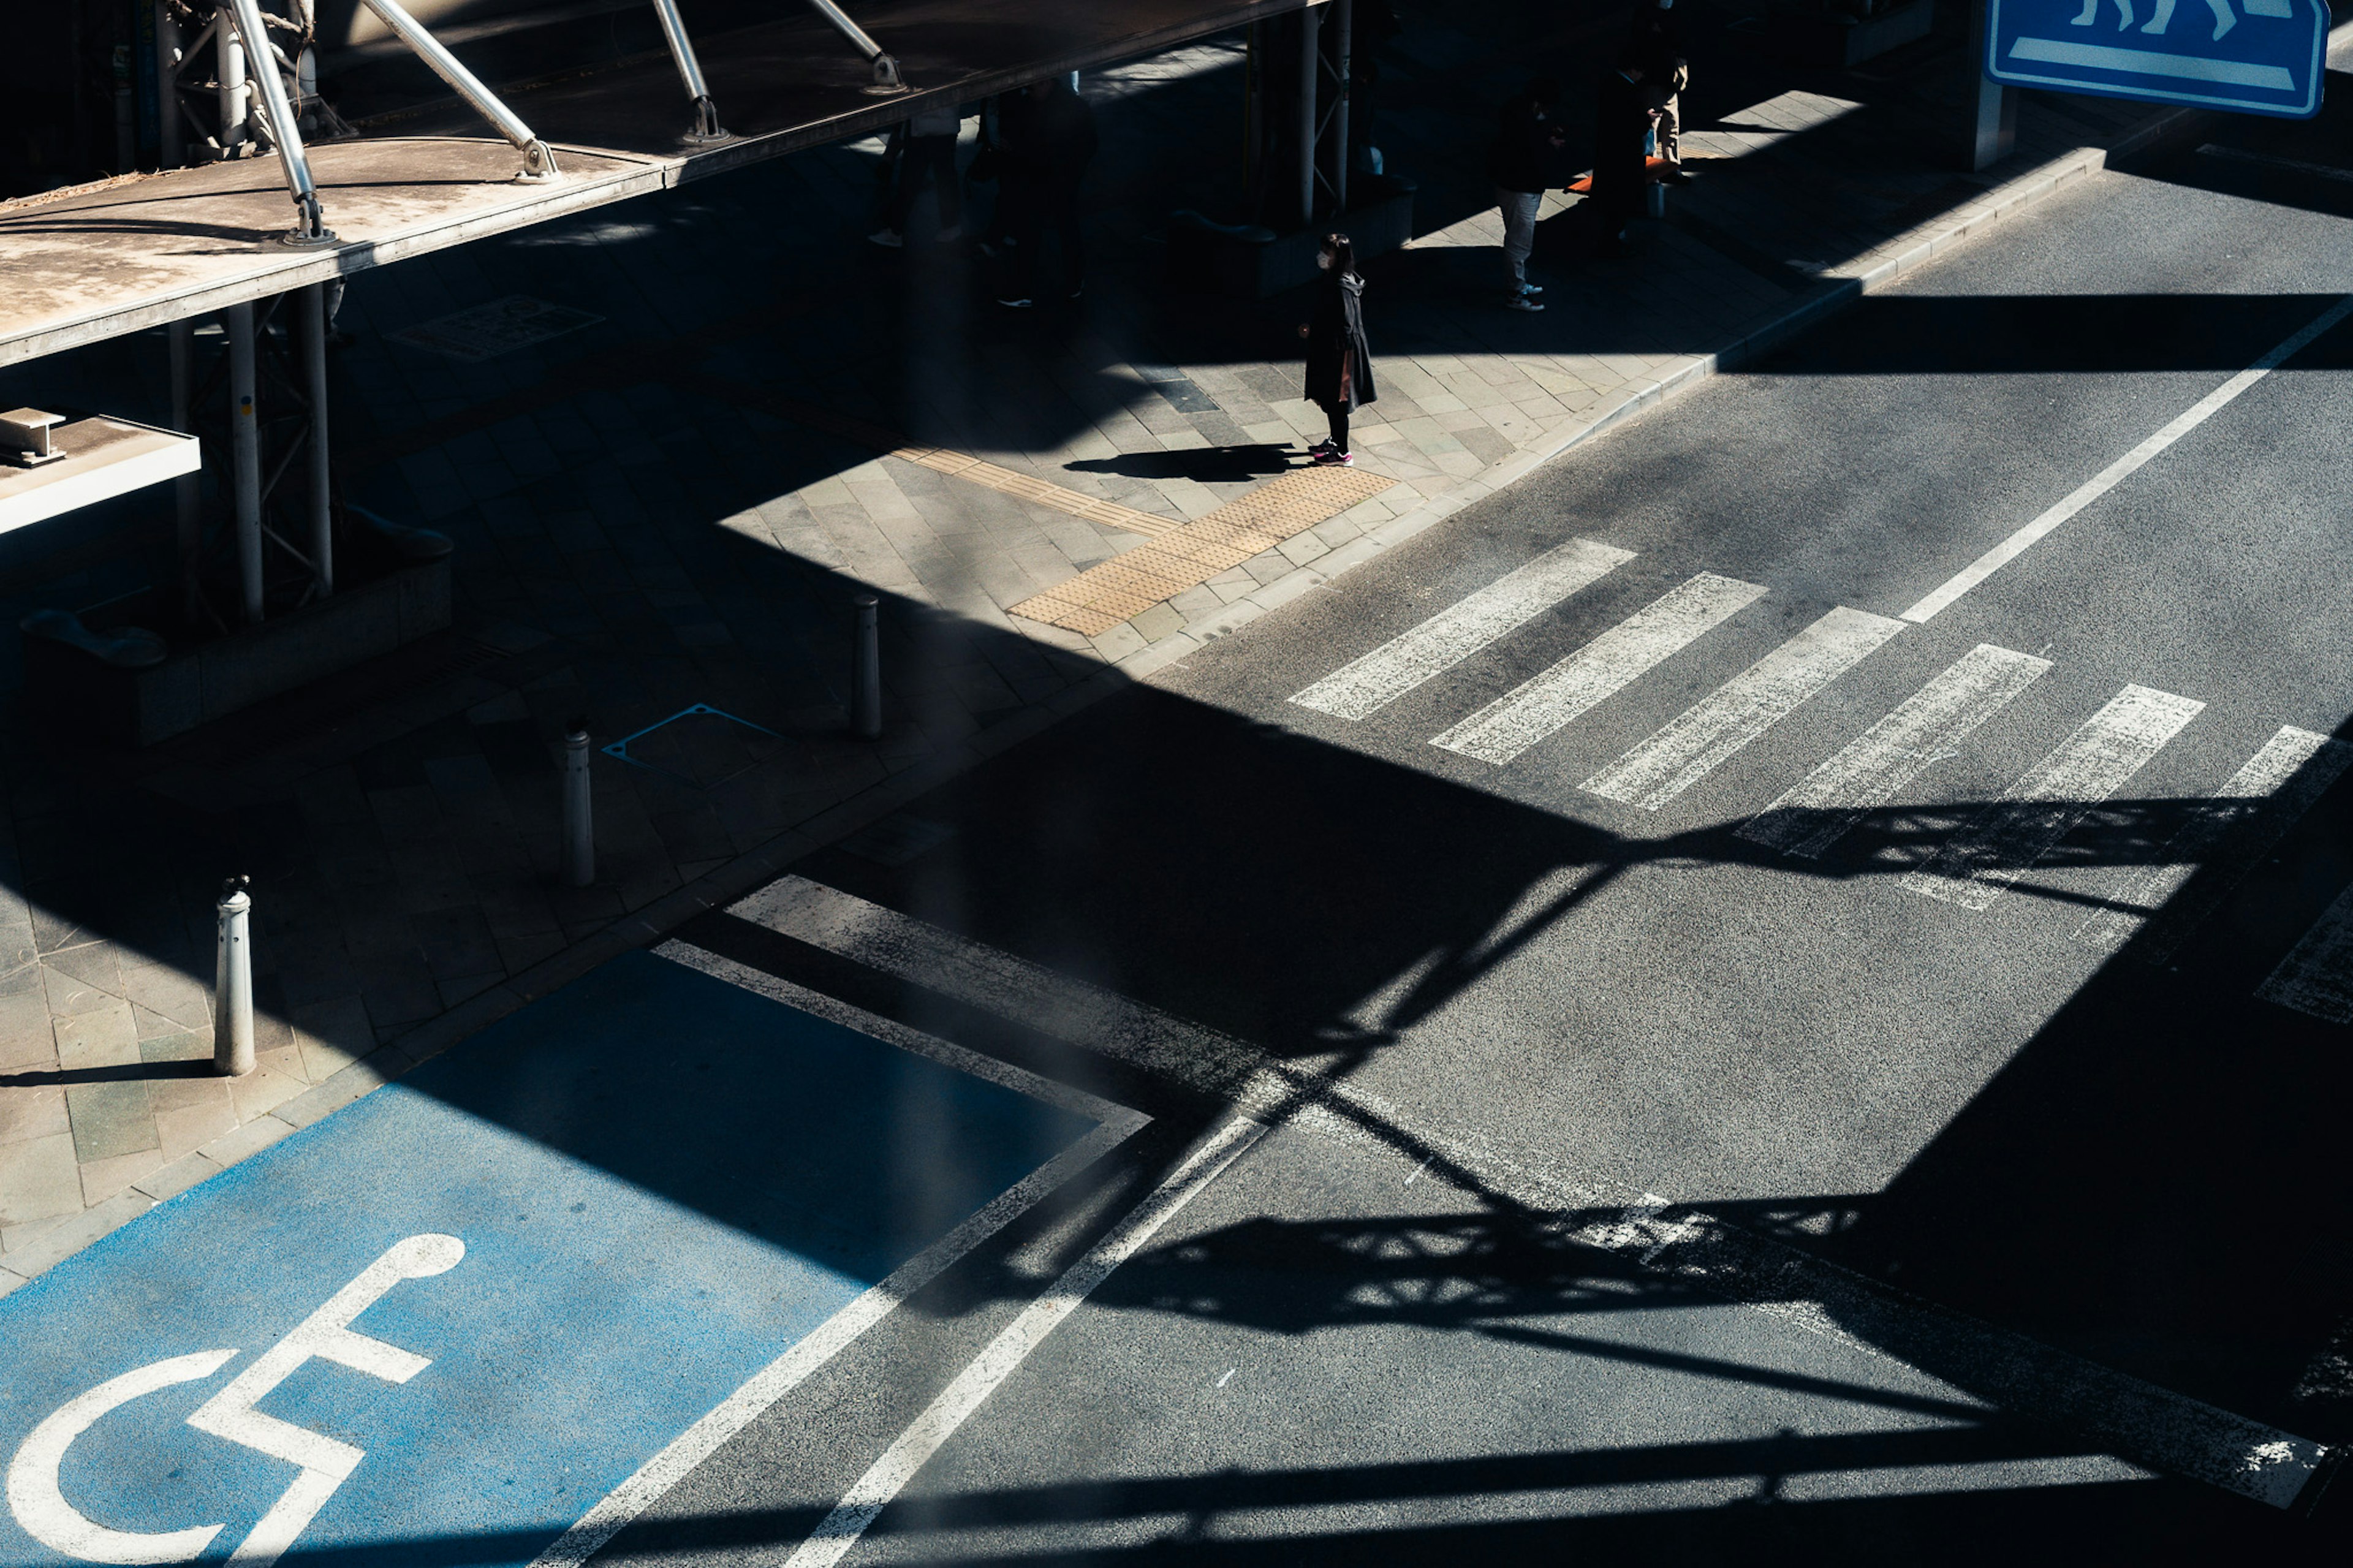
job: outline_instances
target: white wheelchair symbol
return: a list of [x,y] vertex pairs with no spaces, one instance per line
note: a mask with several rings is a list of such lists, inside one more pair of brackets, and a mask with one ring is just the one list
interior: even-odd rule
[[[402,1280],[441,1275],[460,1261],[466,1248],[455,1237],[431,1233],[409,1237],[392,1247],[188,1417],[188,1426],[298,1466],[299,1474],[227,1560],[261,1568],[277,1562],[365,1456],[364,1450],[259,1412],[257,1405],[311,1358],[327,1360],[390,1383],[405,1384],[431,1363],[427,1359],[353,1331],[350,1322]],[[209,1378],[239,1352],[232,1349],[197,1352],[161,1361],[115,1377],[73,1399],[41,1422],[23,1442],[8,1468],[5,1497],[19,1524],[39,1543],[78,1560],[113,1564],[163,1564],[193,1561],[227,1526],[217,1523],[153,1534],[110,1529],[85,1517],[62,1495],[60,1468],[72,1443],[109,1411],[159,1389]]]

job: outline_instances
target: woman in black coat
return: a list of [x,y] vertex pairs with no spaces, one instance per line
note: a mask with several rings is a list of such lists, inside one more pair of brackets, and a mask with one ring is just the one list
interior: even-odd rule
[[1376,400],[1369,348],[1363,323],[1361,302],[1365,283],[1356,270],[1350,237],[1337,233],[1325,236],[1317,259],[1324,276],[1318,284],[1314,319],[1298,329],[1307,342],[1304,396],[1325,410],[1330,426],[1330,438],[1309,448],[1317,464],[1345,466],[1354,462],[1348,445],[1348,418],[1356,408]]

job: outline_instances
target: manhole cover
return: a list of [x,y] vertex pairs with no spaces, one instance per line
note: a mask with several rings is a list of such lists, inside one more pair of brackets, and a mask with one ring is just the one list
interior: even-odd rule
[[478,362],[603,321],[602,316],[522,296],[511,296],[387,334],[393,340],[462,361]]
[[702,788],[710,788],[766,762],[786,745],[776,732],[704,704],[697,704],[602,749],[609,755]]

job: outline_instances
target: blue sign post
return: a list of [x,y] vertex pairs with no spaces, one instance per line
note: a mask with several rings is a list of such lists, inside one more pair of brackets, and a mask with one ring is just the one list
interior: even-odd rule
[[2320,108],[2330,14],[2325,0],[1989,0],[1987,77],[2000,84],[2249,112],[2285,118],[2310,118]]

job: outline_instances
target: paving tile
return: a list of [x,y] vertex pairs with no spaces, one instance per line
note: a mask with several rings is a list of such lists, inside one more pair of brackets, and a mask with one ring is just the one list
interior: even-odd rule
[[78,1159],[84,1162],[107,1159],[159,1147],[148,1083],[142,1079],[69,1084],[65,1088],[73,1146]]
[[69,1132],[54,1134],[0,1144],[0,1226],[9,1226],[79,1213],[84,1206],[74,1141]]

